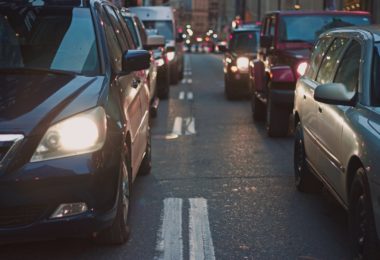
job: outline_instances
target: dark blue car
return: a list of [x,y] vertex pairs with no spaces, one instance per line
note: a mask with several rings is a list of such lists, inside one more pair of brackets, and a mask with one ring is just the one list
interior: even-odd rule
[[150,172],[149,90],[145,81],[144,71],[149,67],[150,55],[146,50],[136,50],[125,23],[116,7],[106,1],[97,0],[85,1],[61,1],[57,0],[17,1],[0,1],[0,239],[0,243],[23,239],[42,239],[66,236],[93,237],[100,242],[119,245],[128,239],[127,217],[131,185],[138,172],[145,174]]

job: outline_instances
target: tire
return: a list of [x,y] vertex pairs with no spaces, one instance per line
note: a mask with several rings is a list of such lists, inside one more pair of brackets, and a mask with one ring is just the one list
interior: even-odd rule
[[127,156],[122,159],[121,172],[121,180],[119,181],[119,185],[117,207],[117,211],[116,216],[111,226],[100,232],[95,238],[95,242],[99,244],[108,245],[119,245],[123,244],[127,241],[129,237],[130,231],[128,224],[129,208],[129,204],[131,188],[131,169],[129,166],[129,159],[125,160]]
[[157,94],[158,98],[164,100],[168,99],[170,90],[169,74],[167,71],[164,79],[163,82],[160,82],[160,87],[158,89]]
[[140,166],[139,170],[139,174],[142,175],[149,175],[151,172],[151,133],[150,126],[148,126],[149,128],[148,132],[147,143],[145,151],[145,154]]
[[369,189],[364,169],[361,166],[356,172],[356,173],[351,186],[349,198],[349,212],[348,220],[349,218],[350,237],[352,246],[353,259],[379,259],[380,256],[378,248],[378,238],[376,232],[375,224]]
[[295,181],[295,185],[298,191],[303,192],[317,192],[321,190],[322,186],[321,182],[313,174],[309,169],[307,164],[305,151],[304,146],[304,141],[302,127],[300,122],[298,122],[295,132],[294,147],[294,165]]
[[271,92],[269,91],[267,96],[266,117],[266,127],[268,136],[273,137],[283,137],[287,136],[288,132],[289,125],[288,124],[289,112],[287,108],[286,107],[282,107],[277,104],[273,103],[271,95]]
[[257,97],[254,93],[253,93],[251,97],[251,102],[252,116],[254,121],[264,121],[265,119],[266,114],[265,111],[265,106]]

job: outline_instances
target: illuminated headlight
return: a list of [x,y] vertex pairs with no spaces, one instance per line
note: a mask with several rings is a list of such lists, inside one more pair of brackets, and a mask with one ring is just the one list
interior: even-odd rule
[[104,110],[101,106],[97,108],[84,112],[64,120],[50,127],[44,135],[30,161],[34,162],[70,156],[92,152],[100,149],[103,145],[105,141],[106,131],[106,115]]
[[248,72],[249,60],[247,57],[239,57],[236,62],[237,68],[238,68],[240,72]]
[[77,215],[86,212],[88,209],[86,203],[82,202],[76,202],[78,203],[61,204],[50,217],[52,219],[54,219],[66,217]]
[[306,72],[308,65],[308,63],[306,62],[300,62],[302,63],[298,64],[297,68],[297,72],[298,76],[303,76]]
[[163,58],[158,58],[160,59],[155,60],[156,66],[160,67],[164,65],[165,63]]
[[170,61],[174,60],[175,56],[175,52],[167,52],[166,55],[167,59]]

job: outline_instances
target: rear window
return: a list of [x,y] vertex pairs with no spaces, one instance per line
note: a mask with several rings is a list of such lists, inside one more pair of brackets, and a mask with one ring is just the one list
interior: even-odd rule
[[236,32],[231,35],[231,38],[229,43],[229,47],[231,51],[240,52],[257,52],[257,51],[259,44],[259,31],[249,31],[245,32]]
[[144,25],[147,30],[153,29],[157,30],[157,34],[161,35],[165,37],[166,41],[170,40],[174,40],[173,24],[172,21],[143,21]]
[[320,34],[330,29],[341,27],[349,26],[366,25],[370,24],[370,20],[368,16],[350,15],[297,15],[295,16],[283,16],[280,23],[279,36],[281,42],[304,42],[313,43],[317,39]]

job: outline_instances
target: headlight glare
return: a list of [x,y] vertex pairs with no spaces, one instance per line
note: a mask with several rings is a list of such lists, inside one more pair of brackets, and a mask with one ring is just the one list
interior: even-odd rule
[[167,52],[166,55],[168,60],[170,61],[174,60],[175,56],[175,52],[171,51],[172,52]]
[[308,65],[308,63],[306,62],[302,62],[298,64],[297,69],[298,76],[303,76],[306,72]]
[[44,135],[31,159],[31,162],[33,162],[70,156],[96,151],[101,148],[104,144],[106,132],[106,117],[104,109],[100,107],[96,108],[74,116],[64,120],[50,127]]
[[238,68],[240,72],[247,72],[248,70],[249,63],[249,59],[246,57],[239,57],[236,62],[237,68]]

